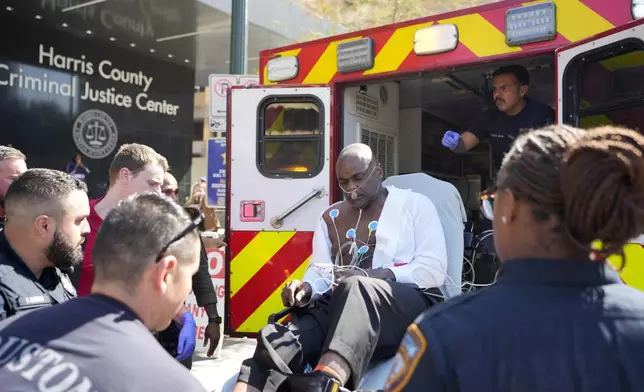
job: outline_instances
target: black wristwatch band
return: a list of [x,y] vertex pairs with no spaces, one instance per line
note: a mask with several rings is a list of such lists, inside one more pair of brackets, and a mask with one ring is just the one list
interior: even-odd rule
[[219,316],[215,317],[209,317],[208,321],[209,325],[210,323],[214,323],[219,325],[222,324],[222,318]]

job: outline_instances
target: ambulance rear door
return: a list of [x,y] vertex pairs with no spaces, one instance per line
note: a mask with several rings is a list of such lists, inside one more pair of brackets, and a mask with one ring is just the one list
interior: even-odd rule
[[585,128],[606,125],[619,125],[644,131],[644,19],[640,19],[590,38],[561,48],[556,53],[558,122]]
[[266,324],[269,315],[282,310],[281,291],[286,282],[302,278],[311,255],[313,233],[321,213],[330,205],[331,163],[331,86],[299,86],[287,87],[259,86],[250,88],[234,87],[229,92],[228,151],[227,222],[228,226],[227,267],[227,305],[226,330],[233,336],[253,334]]
[[[559,49],[556,53],[556,60],[558,83],[558,122],[580,127],[585,129],[605,125],[618,125],[644,132],[644,19],[640,19],[580,42]],[[609,262],[618,269],[623,280],[633,287],[644,291],[644,244],[641,237],[624,247],[625,259],[617,255],[609,256]]]

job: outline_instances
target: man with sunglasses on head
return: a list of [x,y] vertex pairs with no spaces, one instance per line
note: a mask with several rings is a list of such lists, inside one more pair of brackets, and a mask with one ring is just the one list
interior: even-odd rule
[[[234,391],[274,391],[284,384],[290,392],[334,392],[345,385],[351,390],[357,389],[370,362],[394,356],[408,325],[425,310],[439,301],[442,295],[439,289],[444,284],[447,274],[447,245],[439,216],[434,203],[424,195],[390,186],[383,186],[383,172],[368,145],[358,143],[348,146],[340,153],[336,166],[337,181],[347,199],[333,205],[320,216],[313,240],[313,252],[303,281],[290,281],[281,292],[284,305],[295,307],[292,320],[284,325],[278,323],[270,324],[260,330],[256,352],[253,357],[244,361]],[[333,264],[347,267],[333,274]]]
[[[142,192],[152,192],[160,194],[164,172],[168,170],[167,159],[148,146],[134,143],[122,145],[117,152],[112,161],[109,171],[109,187],[105,196],[90,202],[90,214],[88,221],[91,229],[84,247],[84,258],[79,277],[76,273],[78,296],[89,295],[94,279],[94,269],[92,252],[97,235],[105,217],[124,199],[134,194]],[[188,309],[181,307],[175,317],[175,321],[181,325],[177,350],[177,360],[185,361],[190,359],[196,346],[196,324],[194,318]],[[130,237],[132,241],[138,242],[138,238]]]
[[[222,321],[217,309],[217,298],[209,269],[209,261],[203,241],[200,236],[200,264],[198,272],[192,278],[192,286],[198,307],[203,307],[207,313],[209,322],[204,331],[204,346],[210,343],[207,352],[207,357],[212,357],[219,343],[221,336],[221,331],[220,326]],[[178,202],[178,183],[175,177],[168,172],[165,172],[162,188],[162,193],[171,198],[173,201]],[[158,337],[160,341],[169,352],[173,353],[176,349],[177,338],[176,336],[178,331],[171,325],[167,330],[160,333]],[[187,212],[195,217],[201,213],[199,210],[191,209]],[[191,368],[191,359],[186,359],[183,363],[186,367]]]
[[88,221],[89,207],[85,184],[63,172],[46,169],[32,169],[21,174],[9,187],[6,193],[4,206],[7,218],[4,230],[0,230],[0,320],[31,310],[59,304],[76,297],[76,292],[67,275],[66,271],[82,263],[83,257],[82,244],[89,231]]
[[198,221],[192,221],[184,209],[165,196],[149,192],[144,192],[125,198],[106,215],[94,243],[93,262],[95,277],[90,295],[49,308],[14,317],[0,326],[0,349],[3,365],[0,369],[0,386],[7,391],[144,391],[168,391],[205,392],[204,387],[186,369],[167,354],[150,333],[167,328],[191,289],[191,278],[199,267]]
[[554,123],[555,117],[554,110],[550,107],[534,101],[527,97],[530,83],[530,76],[526,68],[518,65],[513,65],[500,68],[493,73],[492,95],[496,108],[487,112],[480,121],[464,132],[460,134],[451,130],[446,132],[442,140],[444,146],[458,152],[468,151],[476,147],[482,140],[489,140],[492,154],[493,177],[495,177],[504,156],[510,149],[519,134],[529,130]]

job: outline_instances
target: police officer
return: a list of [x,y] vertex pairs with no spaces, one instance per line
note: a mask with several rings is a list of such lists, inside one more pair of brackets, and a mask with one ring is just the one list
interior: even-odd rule
[[5,197],[5,208],[6,218],[4,230],[0,231],[0,321],[24,311],[58,304],[75,297],[76,292],[66,273],[62,272],[82,263],[83,253],[81,246],[89,230],[87,219],[89,212],[89,205],[86,184],[60,171],[45,169],[31,169],[19,176],[9,187]]
[[6,146],[0,146],[0,229],[1,229],[5,219],[4,206],[5,196],[8,188],[15,179],[21,174],[27,170],[26,161],[26,156],[20,151],[12,147]]
[[442,140],[443,145],[453,150],[461,152],[473,149],[483,140],[489,140],[492,153],[492,163],[493,171],[492,176],[496,175],[504,155],[507,153],[519,134],[525,131],[554,123],[554,110],[550,107],[534,101],[526,96],[529,90],[530,79],[528,71],[523,66],[513,65],[500,68],[493,73],[493,79],[492,94],[497,110],[490,110],[475,124],[460,135],[453,131],[447,131]]
[[[506,391],[536,392],[547,391],[642,391],[644,383],[644,293],[622,282],[617,271],[606,262],[606,256],[618,252],[633,238],[644,231],[644,136],[634,131],[609,126],[587,131],[565,126],[557,126],[534,131],[519,138],[500,169],[492,214],[496,247],[502,263],[495,284],[476,293],[455,298],[426,312],[411,325],[402,341],[385,390],[389,392]],[[642,261],[627,259],[626,264]]]

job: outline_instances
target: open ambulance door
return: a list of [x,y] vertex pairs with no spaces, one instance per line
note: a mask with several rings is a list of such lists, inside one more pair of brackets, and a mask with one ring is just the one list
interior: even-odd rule
[[229,94],[227,221],[228,226],[226,280],[226,331],[234,337],[257,333],[267,322],[269,315],[282,310],[281,291],[286,282],[302,278],[311,255],[313,233],[321,213],[330,205],[331,191],[331,86],[306,86],[288,87],[258,86],[253,88],[233,87]]
[[[559,49],[556,53],[557,80],[558,123],[563,123],[587,129],[604,125],[618,125],[644,132],[644,19],[640,19],[577,43]],[[620,273],[625,282],[634,287],[644,291],[644,240],[640,237],[624,248],[626,262],[616,255],[608,258],[616,268],[621,269]]]

